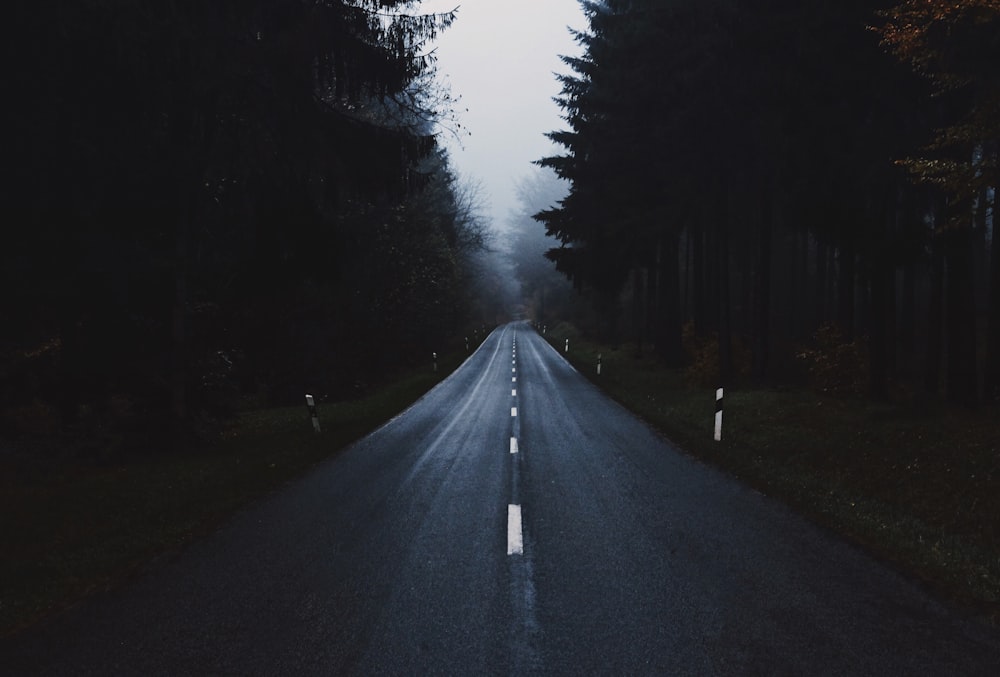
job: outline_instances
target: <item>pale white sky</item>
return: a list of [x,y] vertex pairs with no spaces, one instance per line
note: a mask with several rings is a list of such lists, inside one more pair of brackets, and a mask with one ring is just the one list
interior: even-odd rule
[[569,69],[559,59],[559,55],[580,53],[567,28],[586,29],[585,18],[577,0],[424,0],[418,9],[422,13],[440,12],[459,7],[456,21],[437,40],[439,79],[449,84],[452,96],[459,97],[459,121],[467,132],[457,140],[447,133],[441,137],[450,150],[454,167],[462,178],[481,181],[495,228],[503,229],[510,210],[516,208],[515,183],[533,169],[531,162],[558,150],[543,134],[566,126],[552,97],[559,94],[560,87],[552,73],[567,73]]

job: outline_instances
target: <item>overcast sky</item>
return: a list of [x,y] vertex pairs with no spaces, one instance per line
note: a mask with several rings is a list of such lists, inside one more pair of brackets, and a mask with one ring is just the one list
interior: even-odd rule
[[532,161],[557,151],[543,133],[566,127],[552,98],[559,94],[560,87],[553,74],[569,72],[558,55],[580,53],[567,28],[585,29],[585,19],[577,0],[423,0],[420,12],[441,12],[458,7],[457,20],[439,38],[437,45],[439,79],[449,84],[453,97],[461,97],[458,107],[459,121],[467,132],[457,140],[447,133],[441,137],[450,150],[454,167],[463,178],[481,181],[495,228],[503,228],[508,215],[517,205],[514,183],[532,171]]

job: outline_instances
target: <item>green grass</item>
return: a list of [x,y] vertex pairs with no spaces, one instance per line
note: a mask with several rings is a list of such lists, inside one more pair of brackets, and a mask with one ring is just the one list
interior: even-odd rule
[[[572,327],[562,325],[548,331],[546,337],[563,355],[565,337],[571,339],[568,358],[580,371],[691,454],[722,469],[800,511],[815,522],[838,533],[976,615],[995,624],[1000,622],[1000,409],[995,404],[974,413],[926,403],[898,402],[889,404],[822,396],[809,389],[727,388],[722,442],[713,441],[715,389],[688,385],[681,370],[668,370],[648,354],[636,358],[634,346],[615,350],[579,336]],[[596,374],[597,354],[602,355],[602,376]]]
[[178,548],[209,532],[234,511],[286,483],[402,411],[459,365],[467,354],[463,351],[443,356],[436,374],[427,367],[412,371],[364,399],[317,405],[323,433],[315,435],[305,405],[245,412],[230,421],[216,442],[181,452],[152,454],[101,467],[79,462],[21,461],[0,466],[0,629],[0,635],[13,632],[74,603],[96,590],[105,589],[135,574],[149,559]]

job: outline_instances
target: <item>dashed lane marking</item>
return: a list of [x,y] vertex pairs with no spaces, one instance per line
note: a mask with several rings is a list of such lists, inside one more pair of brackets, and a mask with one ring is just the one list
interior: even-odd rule
[[510,454],[514,454],[518,453],[518,443],[517,438],[511,436],[510,441]]
[[523,541],[521,521],[521,509],[519,505],[508,504],[508,536],[507,555],[523,554]]

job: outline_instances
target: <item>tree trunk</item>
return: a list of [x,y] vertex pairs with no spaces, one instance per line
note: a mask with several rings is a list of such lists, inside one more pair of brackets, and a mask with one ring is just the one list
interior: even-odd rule
[[644,297],[645,286],[644,271],[642,267],[637,266],[633,271],[633,322],[635,335],[636,349],[636,356],[641,357],[643,348],[644,318],[646,310],[646,305]]
[[769,182],[765,181],[762,191],[762,205],[760,218],[758,244],[758,266],[756,298],[756,317],[754,337],[753,366],[753,380],[759,384],[766,379],[769,363],[769,343],[771,304],[771,260],[773,208]]
[[804,292],[807,286],[808,274],[808,242],[806,234],[796,229],[787,235],[791,242],[790,262],[791,282],[788,286],[787,305],[783,314],[788,316],[787,335],[799,342],[803,337],[808,314],[805,310],[807,301]]
[[817,242],[817,265],[816,288],[816,304],[814,320],[811,333],[826,323],[828,288],[828,248],[824,240],[820,239]]
[[855,260],[855,249],[852,235],[847,234],[841,242],[838,254],[838,326],[845,342],[853,342],[855,330],[855,276],[856,271]]
[[681,302],[680,313],[682,325],[691,317],[692,285],[692,268],[691,264],[692,256],[692,245],[690,228],[686,228],[682,233],[681,237],[684,256],[684,263],[680,270],[681,288],[680,294]]
[[659,305],[657,316],[657,331],[656,348],[658,353],[668,366],[678,366],[683,365],[683,356],[679,300],[679,235],[676,230],[668,228],[662,235],[660,241]]
[[993,199],[991,238],[992,237],[989,267],[989,300],[987,346],[985,380],[985,396],[990,399],[1000,398],[1000,236],[998,236],[998,214],[997,209],[1000,205],[1000,200],[995,187]]
[[[710,214],[705,217],[704,266],[705,300],[703,316],[703,334],[708,334],[719,329],[719,318],[720,294],[719,283],[722,275],[719,269],[719,235],[718,214]],[[720,206],[716,209],[724,211]],[[721,201],[720,195],[716,197]]]
[[188,235],[190,227],[190,216],[189,201],[182,196],[179,207],[176,238],[176,260],[174,266],[174,294],[171,318],[170,405],[170,411],[175,432],[180,432],[183,428],[188,416],[187,395],[186,391],[188,360],[187,321],[187,281]]
[[80,308],[63,301],[60,305],[59,328],[60,350],[58,365],[58,400],[59,421],[62,432],[67,433],[73,430],[78,421],[78,413],[82,395],[80,371],[81,362],[86,359],[82,349]]
[[968,227],[960,227],[952,230],[945,235],[947,283],[946,289],[948,314],[947,323],[948,340],[947,385],[947,396],[951,402],[969,407],[975,406],[978,401],[978,380],[976,368],[976,333],[974,263],[974,231]]
[[872,264],[870,279],[870,309],[871,313],[869,339],[869,393],[874,399],[883,400],[888,399],[888,378],[887,336],[886,327],[887,319],[886,298],[888,294],[888,274],[884,261],[876,260]]
[[731,383],[734,371],[731,339],[730,296],[729,244],[728,233],[729,206],[728,202],[729,197],[727,188],[724,181],[718,196],[719,211],[717,227],[717,245],[718,277],[719,357],[720,385],[725,386]]
[[906,376],[914,374],[914,360],[916,329],[916,276],[912,259],[908,259],[903,266],[902,275],[901,303],[897,328],[897,367],[899,372]]
[[868,326],[869,326],[869,393],[872,398],[879,400],[888,400],[889,342],[888,326],[890,321],[889,295],[894,293],[892,286],[892,267],[889,260],[887,239],[890,231],[888,222],[891,212],[891,208],[884,208],[884,211],[876,212],[871,228],[873,237],[870,252],[869,286],[870,294]]
[[925,364],[924,385],[926,392],[936,395],[940,392],[942,363],[943,359],[943,340],[944,318],[943,308],[944,294],[944,259],[939,244],[932,246],[930,264],[928,273],[929,281],[929,292],[927,322],[927,344]]
[[704,229],[692,226],[692,235],[693,300],[692,307],[694,330],[697,336],[703,336],[707,330],[706,323],[706,310],[708,306],[705,287],[706,263],[704,250],[705,234]]
[[657,298],[656,291],[658,284],[658,267],[654,261],[647,270],[645,282],[645,320],[644,333],[651,341],[654,333],[654,325],[656,313],[656,306]]

